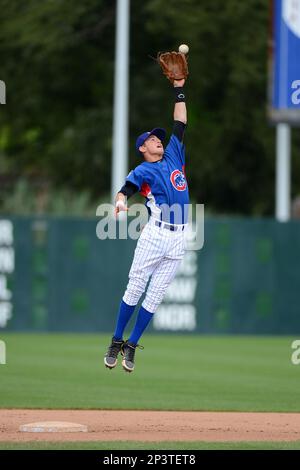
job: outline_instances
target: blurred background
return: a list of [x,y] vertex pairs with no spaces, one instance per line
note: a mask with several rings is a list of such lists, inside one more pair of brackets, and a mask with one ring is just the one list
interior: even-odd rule
[[[281,3],[264,0],[201,0],[130,0],[129,110],[128,135],[129,170],[140,162],[134,151],[136,135],[157,125],[172,131],[173,96],[172,89],[151,57],[156,57],[158,51],[176,50],[181,43],[189,44],[189,76],[186,87],[189,122],[186,134],[187,160],[186,171],[193,203],[205,204],[205,246],[200,252],[189,252],[152,326],[155,331],[218,333],[300,333],[299,297],[300,279],[299,257],[300,253],[300,133],[296,126],[291,133],[292,162],[289,213],[284,224],[275,219],[276,137],[278,129],[270,117],[268,96],[272,93],[273,6]],[[0,79],[6,83],[6,103],[0,106],[0,327],[4,330],[57,331],[108,331],[112,329],[119,300],[125,288],[135,241],[99,240],[96,236],[96,209],[99,203],[111,201],[116,20],[117,1],[113,0],[52,0],[38,1],[0,0]],[[300,4],[294,3],[297,24]]]

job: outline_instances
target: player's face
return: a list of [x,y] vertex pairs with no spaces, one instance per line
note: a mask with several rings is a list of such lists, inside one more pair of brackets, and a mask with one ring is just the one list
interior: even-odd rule
[[149,136],[151,137],[148,137],[141,148],[144,154],[144,158],[148,161],[157,160],[157,158],[162,156],[164,152],[164,149],[161,141],[157,136],[153,135]]

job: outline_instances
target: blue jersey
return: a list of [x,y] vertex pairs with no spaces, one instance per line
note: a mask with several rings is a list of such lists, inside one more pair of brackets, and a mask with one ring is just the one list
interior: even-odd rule
[[156,162],[143,162],[130,172],[126,180],[137,186],[140,192],[146,199],[146,205],[150,215],[160,220],[173,224],[187,224],[188,216],[189,193],[185,173],[185,146],[173,133],[166,148],[162,159]]

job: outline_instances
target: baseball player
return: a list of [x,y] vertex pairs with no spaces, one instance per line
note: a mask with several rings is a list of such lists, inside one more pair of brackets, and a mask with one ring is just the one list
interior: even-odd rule
[[[175,52],[160,54],[158,60],[165,74],[173,84],[175,95],[174,118],[173,132],[165,148],[164,145],[166,134],[165,129],[157,128],[139,135],[136,141],[136,150],[144,161],[128,174],[124,185],[116,196],[115,211],[116,215],[122,211],[127,210],[126,201],[135,193],[139,191],[146,199],[146,205],[150,217],[140,236],[136,247],[132,264],[129,274],[129,281],[120,305],[117,322],[112,341],[104,358],[106,368],[113,369],[117,364],[118,353],[122,355],[122,365],[125,371],[130,372],[134,370],[135,349],[139,347],[138,342],[163,299],[166,290],[173,279],[184,255],[184,234],[187,224],[189,197],[185,171],[185,149],[183,143],[183,138],[187,120],[187,114],[185,101],[184,84],[188,73],[185,55]],[[123,335],[124,331],[145,289],[150,277],[150,282],[144,300],[138,312],[135,325],[128,339],[124,342]],[[178,67],[177,60],[184,64]],[[174,62],[176,66],[174,71]]]

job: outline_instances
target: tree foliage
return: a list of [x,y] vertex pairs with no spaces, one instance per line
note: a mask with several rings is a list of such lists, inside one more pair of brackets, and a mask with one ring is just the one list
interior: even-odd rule
[[[265,215],[273,213],[274,200],[275,133],[266,118],[267,91],[268,3],[264,0],[226,0],[167,0],[131,0],[130,83],[130,167],[140,162],[134,152],[135,136],[155,126],[163,126],[170,131],[172,126],[173,95],[171,88],[150,56],[155,57],[158,51],[176,49],[181,42],[189,44],[190,75],[187,85],[189,123],[186,138],[188,163],[187,170],[192,198],[203,203],[213,212]],[[115,42],[115,1],[109,0],[26,0],[0,0],[0,33],[1,79],[7,83],[7,104],[0,107],[0,172],[2,184],[2,200],[5,196],[5,183],[27,179],[34,184],[43,183],[77,192],[89,192],[94,201],[109,193],[112,144],[112,118]],[[299,159],[294,159],[293,194],[300,193]],[[299,153],[300,137],[295,133],[293,150]]]

